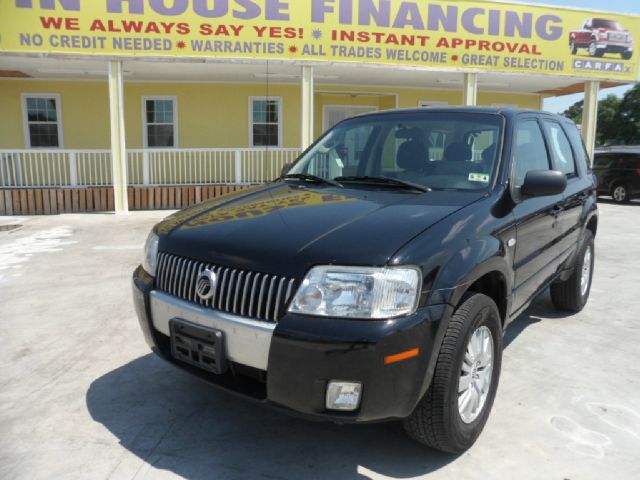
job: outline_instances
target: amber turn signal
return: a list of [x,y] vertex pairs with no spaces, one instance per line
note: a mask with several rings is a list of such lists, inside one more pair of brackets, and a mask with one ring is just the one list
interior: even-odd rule
[[400,353],[384,357],[384,364],[390,364],[395,363],[411,358],[418,356],[420,352],[420,348],[416,348]]

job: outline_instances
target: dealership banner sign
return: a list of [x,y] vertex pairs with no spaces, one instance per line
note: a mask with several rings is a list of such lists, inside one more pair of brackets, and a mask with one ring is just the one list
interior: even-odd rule
[[552,74],[632,81],[638,80],[638,44],[640,40],[640,17],[531,5],[484,1],[370,0],[0,0],[0,53],[21,53],[87,55],[118,57],[174,57],[351,62],[403,66]]

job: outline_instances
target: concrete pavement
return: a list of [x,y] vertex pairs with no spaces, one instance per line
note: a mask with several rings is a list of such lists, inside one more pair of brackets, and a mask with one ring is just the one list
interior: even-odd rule
[[0,478],[156,479],[160,478],[221,479],[348,479],[362,478],[495,479],[640,479],[640,364],[637,360],[640,330],[640,203],[623,206],[603,202],[597,241],[596,271],[590,302],[584,311],[574,316],[558,315],[544,296],[507,331],[501,383],[490,420],[475,447],[458,458],[434,452],[410,441],[397,424],[346,426],[308,422],[286,416],[219,391],[167,365],[150,354],[137,325],[130,295],[130,275],[141,258],[142,245],[150,227],[167,212],[142,212],[120,217],[112,215],[68,215],[24,218],[0,217]]

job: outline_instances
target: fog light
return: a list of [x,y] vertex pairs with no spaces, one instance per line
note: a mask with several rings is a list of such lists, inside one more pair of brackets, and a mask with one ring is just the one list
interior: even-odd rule
[[356,410],[359,406],[362,388],[362,384],[358,382],[352,382],[330,381],[327,388],[326,397],[326,408],[332,410],[352,411]]

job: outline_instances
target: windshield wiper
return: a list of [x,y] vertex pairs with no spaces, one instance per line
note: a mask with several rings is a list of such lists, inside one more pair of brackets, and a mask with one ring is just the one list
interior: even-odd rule
[[314,182],[327,184],[341,188],[345,187],[337,181],[328,179],[318,176],[312,174],[300,173],[294,173],[290,174],[285,174],[278,179],[297,179],[309,181],[314,181]]
[[424,192],[431,192],[432,188],[422,185],[407,181],[385,176],[340,176],[342,177],[337,177],[333,180],[339,181],[352,182],[357,182],[376,183],[393,185],[418,190]]

